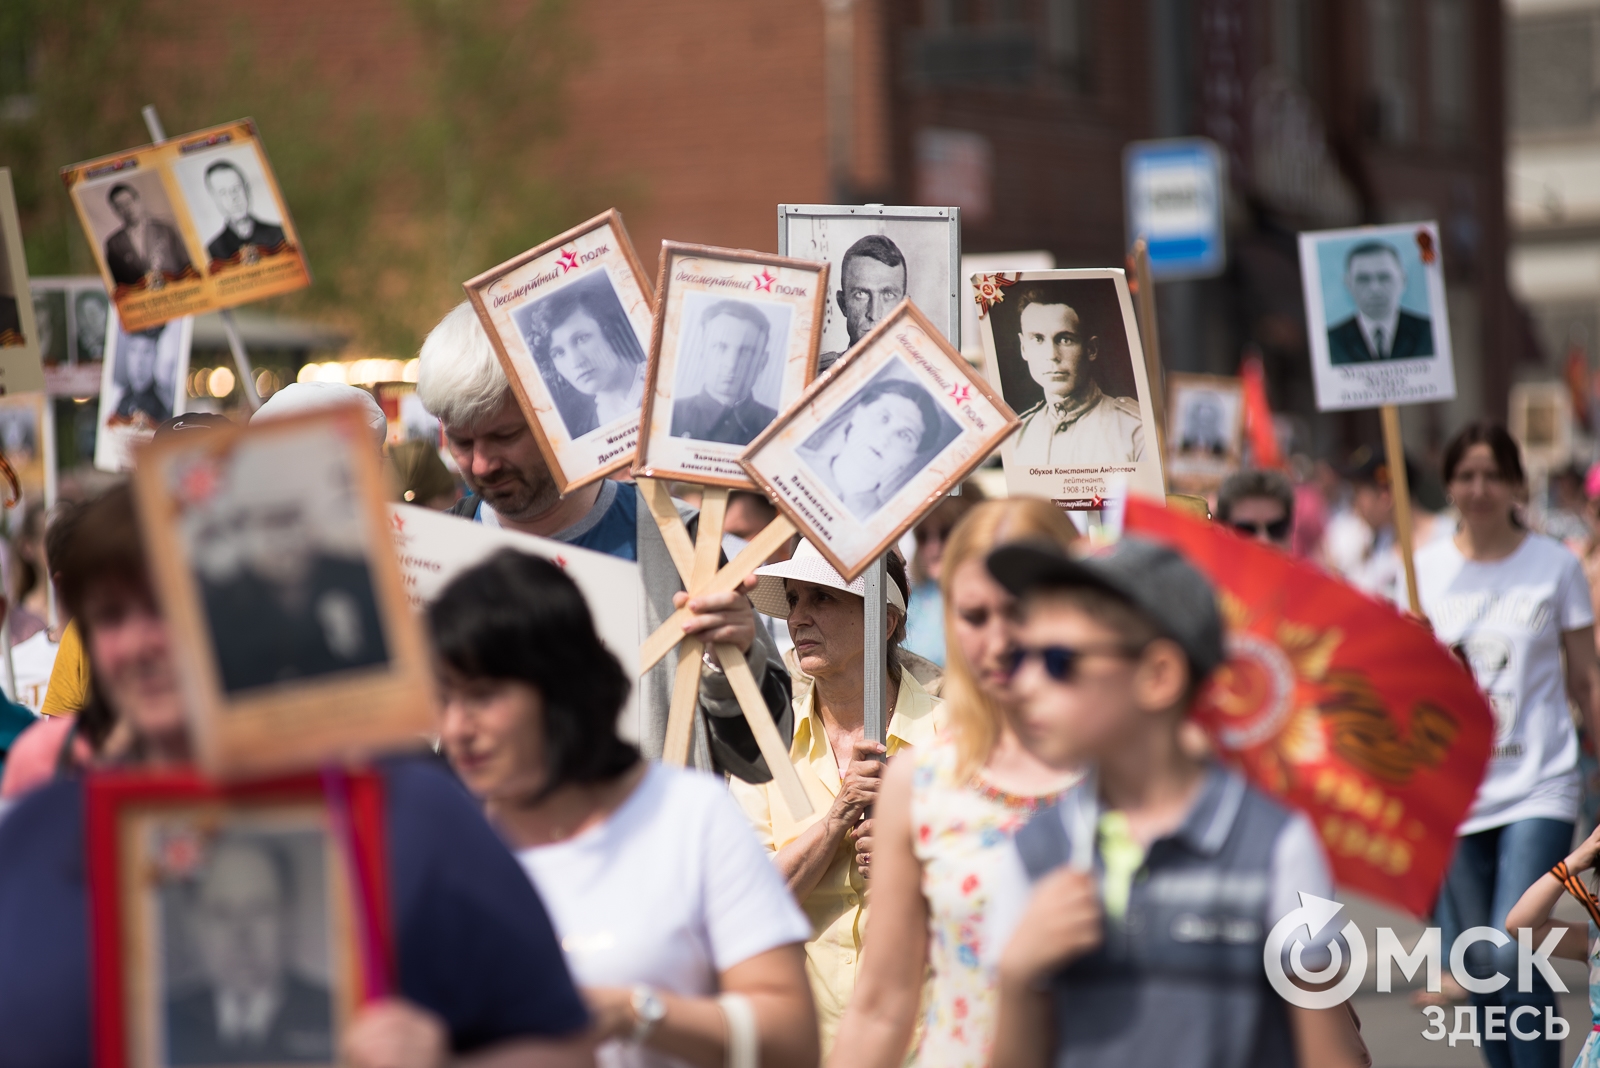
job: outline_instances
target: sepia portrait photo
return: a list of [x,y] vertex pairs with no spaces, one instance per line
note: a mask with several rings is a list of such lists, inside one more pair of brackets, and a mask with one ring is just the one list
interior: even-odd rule
[[17,475],[24,503],[46,500],[46,482],[54,468],[54,448],[50,402],[45,394],[38,392],[0,395],[0,450]]
[[177,281],[200,278],[181,232],[176,214],[157,169],[138,169],[81,184],[73,190],[88,221],[94,245],[99,248],[104,268],[117,292],[126,289],[159,289]]
[[821,311],[826,295],[827,265],[754,252],[666,242],[663,246],[658,318],[652,344],[644,426],[635,471],[641,475],[742,488],[752,485],[739,464],[740,455],[802,391],[814,375]]
[[134,333],[124,332],[114,320],[108,325],[106,347],[112,357],[103,361],[94,461],[96,468],[113,473],[132,469],[135,448],[150,440],[159,424],[184,410],[194,320],[186,317]]
[[[406,741],[429,720],[426,694],[405,692],[426,671],[415,621],[408,612],[382,506],[379,444],[354,409],[335,409],[327,413],[218,432],[201,443],[163,442],[141,455],[136,474],[143,517],[158,559],[161,595],[197,654],[184,665],[202,745],[223,767],[235,760],[283,765],[342,744],[378,746]],[[270,751],[238,748],[258,732],[268,735]]]
[[463,286],[488,334],[560,492],[565,493],[630,465],[636,448],[655,298],[618,213],[613,209],[467,281]]
[[1124,274],[1120,269],[1079,269],[976,276],[981,303],[980,328],[988,376],[1020,418],[1020,428],[1002,452],[1010,492],[1048,496],[1067,508],[1088,508],[1107,491],[1111,474],[1126,475],[1133,488],[1164,493],[1145,366]]
[[1318,410],[1337,410],[1447,400],[1455,394],[1438,229],[1432,222],[1301,233],[1298,239]]
[[1227,474],[1239,466],[1244,424],[1243,384],[1239,378],[1173,372],[1166,376],[1168,399],[1167,465],[1169,478],[1174,488],[1184,492],[1206,494],[1216,491]]
[[275,185],[267,173],[257,141],[250,141],[197,151],[177,161],[172,168],[205,251],[208,274],[258,263],[263,259],[296,250]]
[[748,448],[742,462],[746,471],[840,573],[851,579],[899,538],[990,454],[1016,428],[1016,416],[997,393],[984,383],[927,318],[905,300],[826,376],[819,379]]
[[[207,786],[166,785],[156,799],[140,798],[138,783],[127,783],[90,799],[97,814],[111,808],[111,841],[93,846],[96,871],[114,866],[115,876],[96,882],[96,897],[116,897],[111,909],[120,937],[99,941],[94,966],[121,973],[102,992],[121,991],[120,1034],[105,1036],[129,1068],[213,1068],[219,1066],[330,1068],[341,1063],[337,1039],[354,1014],[363,986],[347,852],[337,836],[326,803],[303,786],[244,801]],[[362,835],[372,833],[365,809],[355,815]]]
[[904,299],[910,299],[946,339],[959,348],[960,319],[958,285],[961,258],[959,208],[895,207],[856,205],[779,205],[779,249],[784,255],[829,263],[832,290],[825,311],[818,366],[819,375],[856,344]]

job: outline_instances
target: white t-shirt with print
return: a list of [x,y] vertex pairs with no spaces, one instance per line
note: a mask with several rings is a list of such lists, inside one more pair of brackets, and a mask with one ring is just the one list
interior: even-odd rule
[[[775,947],[805,942],[812,928],[721,780],[706,774],[653,764],[633,792],[604,823],[566,841],[522,850],[517,856],[539,892],[562,944],[575,981],[581,986],[631,987],[639,983],[682,996],[712,996],[718,993],[718,973]],[[598,1050],[601,1068],[656,1068],[679,1063],[670,1057],[614,1041]]]
[[1530,818],[1575,819],[1580,793],[1577,738],[1569,714],[1561,652],[1563,634],[1595,622],[1587,585],[1579,562],[1559,541],[1531,532],[1510,556],[1493,562],[1468,561],[1449,538],[1433,542],[1415,556],[1421,605],[1440,642],[1463,651],[1494,712],[1495,730],[1491,759],[1473,805],[1457,834],[1469,834]]

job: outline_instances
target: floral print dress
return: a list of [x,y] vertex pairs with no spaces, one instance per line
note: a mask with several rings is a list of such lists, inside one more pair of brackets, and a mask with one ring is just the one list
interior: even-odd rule
[[1590,1032],[1572,1068],[1600,1068],[1600,1018],[1600,930],[1592,920],[1587,924],[1590,941],[1589,960],[1589,998],[1593,1028]]
[[914,778],[911,805],[914,853],[922,867],[922,889],[929,909],[929,965],[918,1037],[908,1062],[923,1068],[982,1068],[987,1065],[993,1040],[996,1006],[994,968],[984,966],[985,917],[990,898],[989,880],[998,860],[996,853],[1036,811],[1057,795],[1018,796],[993,788],[976,776],[959,782],[956,775],[956,747],[943,742],[913,750]]

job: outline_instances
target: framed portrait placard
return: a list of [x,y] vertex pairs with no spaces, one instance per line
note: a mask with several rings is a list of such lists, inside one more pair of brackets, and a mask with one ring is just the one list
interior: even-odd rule
[[1244,426],[1244,400],[1242,379],[1235,377],[1170,372],[1165,379],[1168,394],[1167,473],[1175,492],[1208,494],[1217,490],[1226,476],[1240,467]]
[[251,119],[245,119],[63,168],[61,174],[93,250],[107,290],[127,331],[143,331],[178,317],[222,309],[292,292],[311,284],[311,275],[296,231]]
[[201,766],[218,778],[234,778],[314,766],[417,743],[433,726],[427,649],[417,620],[409,608],[389,528],[379,448],[359,409],[352,406],[213,432],[194,442],[179,434],[141,450],[133,481],[159,598],[184,655],[178,666]]
[[133,334],[122,330],[113,309],[109,315],[104,343],[94,457],[94,467],[115,474],[132,469],[135,449],[152,439],[158,425],[185,409],[194,320],[187,316]]
[[746,471],[847,580],[853,580],[969,474],[1017,427],[1016,416],[997,393],[980,379],[925,315],[906,299],[752,443],[740,462]]
[[961,270],[960,208],[956,207],[779,204],[778,209],[779,251],[782,255],[829,263],[833,292],[826,304],[819,347],[818,374],[829,369],[841,356],[855,346],[904,299],[910,299],[950,344],[961,349]]
[[1439,231],[1435,221],[1300,233],[1299,248],[1317,410],[1332,411],[1452,400],[1456,394]]
[[41,365],[42,346],[31,293],[25,255],[10,169],[0,167],[0,393],[24,392],[44,389],[44,380]]
[[197,1068],[214,1065],[331,1067],[340,1064],[338,1041],[364,999],[386,987],[391,966],[380,783],[372,772],[347,775],[337,802],[327,800],[321,778],[310,776],[223,788],[192,773],[108,772],[91,776],[86,792],[86,837],[90,887],[95,1063],[106,1068]]
[[642,428],[634,474],[742,489],[754,486],[739,464],[741,454],[801,393],[815,375],[820,324],[827,287],[829,265],[756,252],[663,242],[658,305],[651,345]]
[[111,307],[108,295],[100,276],[61,276],[31,278],[32,301],[39,339],[45,391],[52,396],[90,397],[100,391]]
[[464,287],[495,348],[556,483],[563,494],[631,465],[637,447],[640,412],[645,392],[646,360],[655,301],[646,275],[625,230],[620,213],[612,209],[464,283]]
[[1166,493],[1146,365],[1124,270],[1093,268],[973,275],[972,292],[977,304],[986,375],[1009,406],[1019,414],[1020,428],[1001,448],[1008,492],[1047,497],[1067,510],[1098,510],[1116,478],[1124,478],[1128,491],[1159,497]]

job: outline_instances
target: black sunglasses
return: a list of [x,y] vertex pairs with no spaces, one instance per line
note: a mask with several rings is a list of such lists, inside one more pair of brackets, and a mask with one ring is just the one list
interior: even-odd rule
[[1266,523],[1237,520],[1230,520],[1229,525],[1238,532],[1253,537],[1263,533],[1271,540],[1280,541],[1288,537],[1292,527],[1292,519],[1284,518],[1279,520]]
[[1077,665],[1084,656],[1100,655],[1134,659],[1142,655],[1143,649],[1138,647],[1106,644],[1106,645],[1076,647],[1058,646],[1047,646],[1035,648],[1015,647],[1007,653],[1008,672],[1013,675],[1028,661],[1036,657],[1040,659],[1048,676],[1057,683],[1070,683],[1075,676]]

